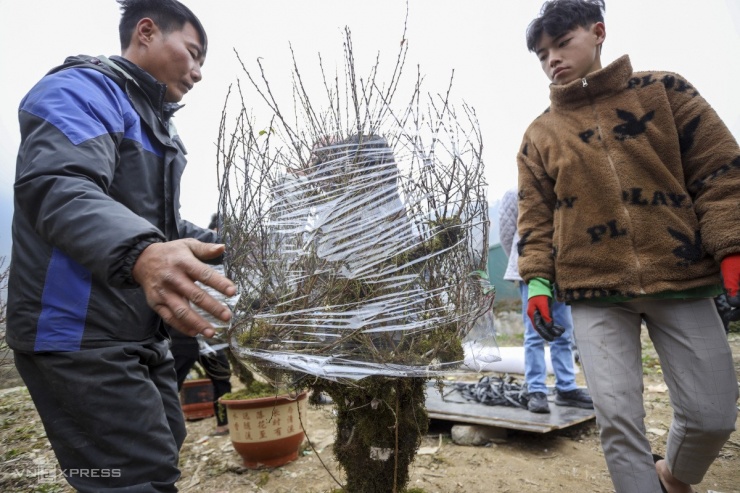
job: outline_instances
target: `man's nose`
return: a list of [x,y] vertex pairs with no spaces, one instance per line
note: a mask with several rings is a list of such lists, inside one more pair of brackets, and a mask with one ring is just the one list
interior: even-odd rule
[[202,74],[200,64],[196,63],[194,67],[191,71],[192,78],[195,83],[199,82],[202,78]]

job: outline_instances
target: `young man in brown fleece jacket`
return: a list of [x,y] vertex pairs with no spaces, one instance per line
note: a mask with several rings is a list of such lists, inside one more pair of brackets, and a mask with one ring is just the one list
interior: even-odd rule
[[[550,0],[527,29],[527,43],[550,80],[551,107],[528,127],[518,156],[519,178],[519,270],[529,289],[528,312],[537,331],[548,340],[560,335],[552,322],[549,308],[553,295],[571,304],[576,338],[584,371],[594,403],[606,461],[617,493],[691,492],[691,484],[699,483],[736,426],[738,388],[729,345],[712,298],[725,288],[732,305],[739,306],[740,260],[740,147],[718,116],[691,84],[678,74],[667,72],[634,72],[626,55],[602,68],[600,55],[606,32],[603,20],[604,0]],[[652,453],[645,431],[640,335],[642,319],[658,353],[674,411],[664,459]]]

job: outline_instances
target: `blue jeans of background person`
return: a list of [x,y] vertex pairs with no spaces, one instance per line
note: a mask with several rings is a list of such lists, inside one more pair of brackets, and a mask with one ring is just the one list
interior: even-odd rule
[[[564,303],[553,301],[552,308],[552,314],[555,324],[562,326],[565,330],[563,334],[550,343],[550,356],[556,380],[556,389],[562,392],[566,392],[576,389],[575,374],[572,348],[573,324],[569,306]],[[534,329],[526,312],[528,297],[528,288],[525,282],[520,282],[519,285],[522,302],[522,313],[525,330],[524,337],[525,369],[525,379],[529,393],[538,392],[548,393],[546,382],[547,369],[545,359],[545,341]]]

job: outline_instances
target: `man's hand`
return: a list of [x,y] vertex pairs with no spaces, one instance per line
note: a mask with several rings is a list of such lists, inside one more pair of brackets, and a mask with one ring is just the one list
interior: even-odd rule
[[564,328],[554,324],[551,314],[551,310],[552,298],[545,295],[538,295],[529,298],[527,306],[527,314],[534,328],[543,339],[550,342],[564,333]]
[[528,295],[527,314],[535,331],[545,340],[549,342],[562,335],[565,330],[563,327],[554,324],[551,313],[553,291],[551,283],[548,279],[536,277],[529,280],[527,287]]
[[144,249],[137,259],[132,272],[133,278],[142,286],[149,306],[158,313],[167,324],[190,336],[201,334],[211,338],[215,332],[212,326],[192,309],[191,302],[221,320],[228,321],[231,317],[231,311],[196,285],[195,280],[213,288],[227,296],[233,296],[236,292],[236,288],[232,282],[201,261],[217,257],[223,253],[225,247],[221,244],[204,243],[194,239],[182,239],[163,243],[153,243]]
[[720,264],[724,288],[725,288],[727,305],[726,310],[719,310],[726,330],[727,332],[730,322],[740,320],[740,254],[731,254],[724,258]]
[[724,287],[726,291],[728,301],[730,305],[737,308],[740,307],[740,254],[732,254],[725,257],[720,263]]

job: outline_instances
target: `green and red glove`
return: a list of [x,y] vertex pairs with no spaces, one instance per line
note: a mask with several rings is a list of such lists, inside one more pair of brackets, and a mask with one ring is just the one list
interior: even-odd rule
[[529,281],[528,286],[528,295],[527,314],[536,332],[544,339],[550,342],[562,335],[565,329],[554,323],[551,313],[552,299],[553,295],[551,285],[548,280],[541,278],[534,278]]

